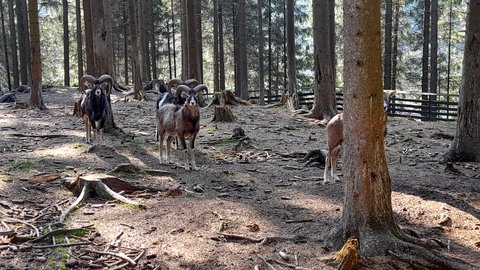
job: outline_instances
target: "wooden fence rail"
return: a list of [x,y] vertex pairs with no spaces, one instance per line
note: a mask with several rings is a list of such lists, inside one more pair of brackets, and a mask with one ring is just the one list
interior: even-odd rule
[[[458,102],[458,95],[450,94],[415,93],[401,91],[397,91],[397,95],[392,102],[388,110],[388,114],[392,116],[407,117],[417,119],[424,121],[435,121],[439,120],[444,121],[455,121],[457,116]],[[300,105],[311,108],[314,101],[314,97],[312,89],[299,89]],[[270,100],[265,96],[265,103],[274,103],[279,101],[284,89],[271,90]],[[337,104],[337,109],[342,112],[343,108],[343,93],[337,92],[336,96]],[[258,91],[250,91],[251,99],[255,99],[258,100]]]

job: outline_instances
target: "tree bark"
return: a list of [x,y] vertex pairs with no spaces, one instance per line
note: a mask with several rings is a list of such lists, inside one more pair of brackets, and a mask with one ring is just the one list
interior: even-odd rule
[[20,59],[20,80],[22,85],[31,85],[31,76],[30,78],[31,70],[31,61],[30,51],[31,47],[29,38],[27,9],[26,5],[25,0],[16,0],[16,10],[17,20],[18,36],[18,40]]
[[219,19],[218,17],[219,31],[219,83],[220,91],[226,90],[225,75],[225,63],[224,42],[224,33],[223,28],[224,30],[223,17],[223,1],[221,0],[219,7],[218,13]]
[[383,80],[385,89],[392,89],[392,33],[393,13],[392,0],[385,0],[385,23],[384,46],[384,73]]
[[136,21],[135,17],[136,13],[136,7],[135,0],[128,0],[129,13],[130,33],[131,40],[133,72],[134,92],[134,98],[138,100],[143,100],[145,93],[141,83],[141,70],[139,46],[138,42]]
[[38,5],[37,0],[29,0],[28,4],[29,6],[28,11],[30,27],[31,38],[30,38],[32,51],[32,63],[31,82],[32,80],[30,105],[32,108],[44,110],[46,108],[43,102],[42,93],[42,72],[41,65],[40,42],[40,34],[38,16]]
[[[286,18],[287,34],[286,32],[287,40],[287,58],[288,80],[288,86],[289,100],[287,104],[290,110],[295,110],[299,108],[299,99],[297,89],[296,76],[295,41],[295,22],[294,18],[295,0],[287,0],[286,14]],[[330,55],[326,55],[329,59]],[[328,34],[327,39],[328,41]]]
[[123,30],[124,40],[123,40],[124,60],[124,75],[125,85],[129,85],[129,67],[128,54],[129,56],[128,49],[128,28],[129,24],[128,22],[129,18],[127,15],[127,10],[129,6],[128,2],[127,5],[122,5],[122,9],[123,25],[124,23]]
[[393,25],[393,41],[392,54],[392,82],[391,84],[392,90],[396,90],[397,74],[397,68],[398,46],[399,25],[400,13],[400,5],[399,0],[395,0],[395,4],[394,5],[395,7]]
[[259,55],[258,60],[259,63],[258,70],[259,96],[259,105],[265,105],[265,87],[264,82],[265,84],[264,73],[264,43],[263,20],[263,15],[262,11],[263,5],[263,0],[258,0],[257,7],[258,32],[258,51]]
[[84,70],[83,63],[83,39],[82,35],[81,18],[81,8],[80,4],[81,2],[80,0],[76,0],[76,28],[77,48],[77,54],[78,70],[77,75],[79,80],[83,75],[84,73],[83,68]]
[[171,16],[172,34],[172,38],[173,62],[173,77],[172,76],[172,74],[170,74],[170,78],[172,78],[176,78],[177,74],[176,76],[176,44],[175,33],[176,35],[175,28],[175,23],[174,12],[173,14],[174,7],[173,0],[171,0]]
[[195,6],[195,33],[196,51],[196,55],[197,59],[196,62],[197,64],[196,69],[196,73],[198,77],[196,79],[201,83],[203,83],[203,49],[202,26],[202,7],[201,0],[196,0],[195,2],[194,0]]
[[310,113],[306,116],[309,117],[319,119],[330,119],[337,114],[336,103],[336,97],[334,79],[334,73],[332,69],[333,64],[331,62],[332,59],[331,54],[335,49],[330,42],[331,41],[329,29],[331,29],[329,17],[330,17],[328,6],[330,1],[326,0],[313,0],[312,3],[314,12],[313,21],[314,51],[314,64],[315,74],[314,103]]
[[[424,0],[424,10],[423,33],[423,39],[422,62],[422,93],[429,93],[429,55],[430,23],[430,0]],[[428,95],[423,95],[422,98],[424,101],[428,101]],[[425,102],[421,105],[428,106],[428,102]],[[422,111],[428,111],[427,109],[423,108]],[[428,116],[428,114],[424,113],[425,116]]]
[[19,69],[18,56],[17,37],[17,33],[15,25],[14,2],[14,0],[8,0],[9,25],[10,37],[10,44],[12,60],[12,66],[13,84],[13,88],[17,88],[19,85]]
[[9,56],[7,42],[7,38],[5,26],[4,10],[3,5],[3,1],[0,0],[0,3],[1,25],[4,51],[5,55],[5,67],[6,71],[7,81],[8,91],[12,90],[11,78],[9,60]]
[[467,17],[466,35],[462,77],[462,83],[460,91],[457,125],[455,138],[446,156],[446,160],[455,161],[480,161],[480,153],[478,149],[480,149],[480,115],[478,111],[480,107],[480,64],[480,35],[480,0],[471,0],[469,3],[469,11]]
[[68,15],[68,0],[64,0],[62,1],[63,11],[63,34],[64,64],[64,82],[65,86],[70,86],[70,62],[69,56],[70,58],[69,49],[70,51],[69,44],[70,44],[69,39]]
[[268,102],[270,103],[272,99],[272,72],[273,64],[272,66],[273,61],[272,56],[273,58],[272,51],[272,5],[271,0],[268,0],[268,89],[267,93],[268,97]]
[[91,4],[90,0],[83,0],[84,23],[85,31],[84,29],[85,35],[86,60],[87,68],[86,73],[92,76],[95,72],[93,48],[93,36],[92,25],[93,21],[92,19]]
[[236,22],[237,26],[237,40],[236,44],[238,49],[237,59],[238,63],[237,75],[238,87],[235,92],[241,99],[245,100],[249,99],[248,87],[247,64],[247,47],[246,40],[247,42],[246,23],[246,0],[239,0],[238,10]]
[[[431,0],[431,21],[430,28],[431,26],[430,37],[430,90],[429,88],[430,93],[437,93],[438,83],[438,73],[437,60],[438,54],[437,56],[438,50],[438,0]],[[436,100],[436,96],[432,96],[432,100]]]
[[181,57],[182,61],[181,72],[181,78],[184,82],[187,79],[188,75],[189,64],[188,57],[188,42],[189,42],[187,30],[187,13],[186,2],[189,0],[180,0],[181,22]]
[[219,29],[218,16],[219,18],[218,9],[218,0],[213,0],[213,21],[214,19],[213,26],[213,43],[214,49],[213,47],[214,72],[213,76],[214,84],[214,92],[218,92],[220,91],[219,80],[219,40],[218,42],[219,36]]

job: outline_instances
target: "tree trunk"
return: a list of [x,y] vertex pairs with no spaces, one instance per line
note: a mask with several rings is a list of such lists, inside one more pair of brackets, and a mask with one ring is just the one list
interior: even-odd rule
[[18,52],[17,41],[17,34],[15,25],[14,2],[14,0],[8,0],[9,25],[10,39],[10,44],[12,60],[12,66],[13,84],[13,88],[17,88],[19,85],[19,70],[18,55],[17,50]]
[[393,25],[393,38],[392,59],[392,89],[394,90],[396,89],[397,75],[397,68],[398,46],[399,25],[400,11],[400,5],[399,0],[395,0],[395,7]]
[[128,22],[127,9],[129,5],[129,4],[125,5],[122,5],[122,9],[123,23],[124,24],[123,29],[123,33],[124,37],[123,41],[124,59],[124,75],[125,85],[129,85],[129,74],[128,47],[128,26],[129,26]]
[[[438,48],[438,0],[431,0],[431,16],[430,47],[430,93],[437,93],[438,73],[437,60],[438,54],[437,56]],[[432,96],[432,100],[436,100],[436,96]]]
[[[110,6],[110,0],[106,0],[98,1],[90,0],[91,2],[87,5],[91,7],[90,14],[90,18],[92,21],[90,22],[91,28],[92,44],[86,44],[87,47],[93,47],[93,72],[89,74],[97,77],[106,74],[111,75],[115,79],[113,67],[112,33],[111,24],[111,13],[109,12]],[[114,122],[112,107],[109,106],[107,114],[107,119],[104,125],[105,132],[111,132],[116,128],[117,128]],[[108,94],[108,101],[111,106],[110,96]],[[84,25],[88,25],[86,21]]]
[[145,93],[141,83],[141,70],[139,46],[138,42],[136,20],[136,12],[135,8],[136,8],[135,0],[128,0],[129,15],[130,31],[131,42],[132,54],[133,77],[134,87],[134,98],[138,100],[143,100]]
[[218,36],[219,30],[218,17],[218,0],[213,0],[213,20],[214,18],[213,27],[213,40],[214,46],[213,53],[213,57],[214,65],[213,63],[214,71],[213,77],[214,83],[214,92],[218,92],[220,91],[219,84],[219,47]]
[[263,0],[258,0],[257,7],[258,32],[258,51],[259,55],[258,59],[259,63],[258,70],[259,95],[259,105],[264,105],[265,103],[265,87],[264,82],[265,84],[264,73],[264,43],[263,20],[263,16],[262,12],[263,4]]
[[1,21],[1,25],[3,41],[5,57],[5,65],[8,87],[8,91],[12,90],[11,77],[10,73],[9,56],[7,42],[7,38],[5,26],[4,10],[3,6],[3,2],[4,1],[0,0],[0,7]]
[[283,67],[283,88],[286,89],[288,88],[288,82],[287,84],[288,76],[288,63],[287,42],[288,44],[287,37],[287,4],[286,0],[282,0],[283,14],[283,57],[282,61]]
[[336,103],[336,97],[334,79],[334,73],[332,69],[333,64],[330,62],[332,59],[331,54],[335,49],[330,42],[331,41],[329,29],[331,29],[329,17],[330,17],[328,6],[330,1],[328,0],[313,0],[312,4],[314,12],[313,19],[314,53],[314,64],[315,74],[314,103],[310,113],[306,116],[312,118],[329,120],[335,115],[337,114]]
[[392,33],[393,13],[392,0],[385,0],[385,23],[384,46],[384,71],[383,80],[385,89],[392,89]]
[[27,11],[25,0],[16,0],[16,10],[17,20],[18,36],[18,40],[20,59],[20,80],[22,85],[30,85],[29,79],[31,67],[30,56],[30,46],[28,26]]
[[63,11],[63,38],[64,60],[64,82],[65,86],[70,86],[70,72],[69,49],[70,51],[69,44],[70,44],[69,39],[68,15],[68,0],[64,0],[62,1]]
[[245,100],[249,99],[248,87],[247,64],[247,47],[246,40],[247,42],[246,21],[246,0],[239,0],[238,10],[236,24],[237,22],[237,40],[236,44],[238,49],[237,62],[238,60],[238,72],[237,76],[238,84],[239,89],[236,89],[236,93],[238,90],[238,95],[241,99]]
[[173,77],[172,76],[172,74],[170,74],[170,78],[174,78],[176,78],[176,49],[175,34],[176,36],[175,27],[175,23],[174,12],[173,14],[174,7],[173,0],[171,0],[171,15],[172,29],[171,34],[172,32],[172,40],[173,58]]
[[[289,100],[287,104],[290,110],[295,110],[299,108],[299,99],[297,90],[296,79],[296,71],[295,48],[295,37],[294,16],[295,0],[287,0],[286,16],[287,34],[287,56],[288,78],[288,86]],[[328,30],[327,33],[327,43],[329,38],[328,35]],[[330,55],[328,53],[327,58],[329,59]],[[327,8],[327,6],[324,7]],[[325,18],[328,19],[328,17]]]
[[[154,22],[155,20],[153,11],[153,4],[152,0],[148,0],[149,6],[152,6],[152,8],[148,8],[149,18],[149,37],[151,46],[150,50],[151,60],[152,79],[158,79],[157,68],[157,52],[156,41],[155,36],[156,38],[155,31],[155,24]],[[168,20],[167,23],[168,25]]]
[[181,20],[181,57],[182,61],[181,74],[181,78],[184,82],[185,81],[189,75],[188,74],[189,65],[188,54],[188,42],[189,42],[187,30],[187,13],[186,2],[189,0],[180,0]]
[[147,57],[148,45],[145,40],[145,26],[144,28],[145,17],[143,8],[145,0],[137,0],[136,3],[137,6],[135,10],[136,12],[136,20],[137,34],[139,54],[139,61],[141,70],[140,75],[141,73],[141,81],[145,81],[147,77]]
[[[429,55],[430,21],[430,0],[424,0],[424,10],[423,33],[423,40],[422,63],[422,93],[429,93],[429,88],[428,90],[429,84]],[[422,98],[425,102],[423,102],[422,106],[428,106],[428,99],[429,99],[428,95],[423,95]],[[426,116],[429,116],[428,109],[422,108],[423,112],[428,112],[423,114]]]
[[83,75],[84,74],[83,67],[83,40],[82,36],[81,17],[81,11],[80,0],[76,0],[76,28],[77,48],[77,54],[78,70],[77,74],[79,80]]
[[40,42],[40,34],[38,16],[38,5],[37,0],[29,0],[28,12],[29,18],[31,38],[30,38],[32,51],[32,70],[31,74],[32,78],[30,106],[33,108],[40,109],[42,110],[46,108],[43,102],[42,93],[42,72],[41,65]]
[[224,39],[224,34],[223,27],[224,29],[223,20],[223,2],[222,0],[218,8],[218,13],[219,19],[218,17],[219,31],[219,83],[220,91],[226,90],[225,75],[225,66]]
[[429,269],[467,269],[467,266],[452,258],[448,258],[420,247],[415,243],[426,243],[404,234],[394,221],[391,199],[391,183],[386,160],[383,136],[386,121],[383,109],[380,10],[380,0],[344,1],[344,14],[349,14],[344,17],[345,45],[345,60],[344,73],[350,76],[345,76],[344,113],[343,131],[344,135],[344,159],[345,193],[341,225],[336,227],[327,242],[338,248],[351,237],[359,241],[361,256],[383,256],[387,254],[392,254],[409,261],[413,268],[421,267]]
[[196,65],[197,63],[196,69],[196,73],[198,77],[195,78],[201,83],[203,83],[203,55],[202,22],[202,15],[201,13],[202,9],[201,0],[197,0],[193,2],[195,3],[194,11],[195,15],[195,17],[194,15],[195,21],[195,32],[196,54],[196,58],[197,56]]
[[268,86],[269,88],[267,92],[268,94],[268,102],[270,103],[272,99],[272,66],[273,68],[272,61],[273,63],[272,54],[272,7],[271,0],[268,0]]
[[329,18],[328,22],[329,30],[330,50],[330,55],[332,68],[333,80],[334,88],[336,92],[336,69],[337,65],[336,63],[337,59],[336,54],[336,36],[335,5],[335,1],[328,1],[329,10],[328,14]]
[[478,111],[480,107],[480,64],[480,40],[478,34],[480,31],[480,0],[471,0],[469,3],[469,12],[467,16],[466,36],[462,76],[462,83],[460,91],[457,125],[455,138],[446,156],[449,161],[480,161],[480,115]]
[[86,59],[87,69],[86,73],[92,76],[95,72],[93,48],[93,34],[92,25],[93,21],[91,9],[91,0],[83,0],[84,23],[85,31],[84,29],[85,34],[86,52]]
[[167,53],[168,65],[169,77],[167,78],[173,78],[172,51],[171,40],[171,36],[175,35],[174,34],[170,27],[170,23],[169,20],[166,24],[167,38]]

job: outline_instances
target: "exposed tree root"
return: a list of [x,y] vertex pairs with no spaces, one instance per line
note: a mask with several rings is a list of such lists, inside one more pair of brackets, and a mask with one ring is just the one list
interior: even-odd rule
[[337,269],[348,270],[355,270],[360,268],[360,249],[358,240],[354,237],[350,237],[339,251],[334,253],[327,257],[321,260],[331,264],[337,264]]
[[327,153],[327,151],[322,149],[318,149],[314,150],[310,150],[301,162],[303,163],[306,162],[305,166],[309,166],[312,163],[316,162],[320,164],[321,165],[325,165],[325,160]]
[[210,102],[207,106],[207,108],[212,106],[215,105],[225,106],[226,105],[235,105],[233,106],[240,105],[251,105],[251,103],[247,101],[243,100],[236,96],[235,95],[232,91],[228,90],[226,90],[219,92],[215,92],[211,101]]
[[[95,196],[109,200],[110,199],[118,200],[125,203],[138,206],[140,204],[137,202],[129,199],[117,193],[108,187],[101,179],[108,178],[108,176],[104,175],[93,174],[93,175],[78,177],[72,182],[67,182],[66,186],[75,193],[81,190],[80,194],[73,204],[65,210],[60,217],[60,222],[64,221],[69,213],[93,194]],[[119,180],[114,182],[125,182],[118,179]]]
[[[424,247],[430,248],[440,246],[434,241],[430,241],[413,237],[401,232],[398,237],[389,232],[384,230],[371,230],[367,232],[360,232],[360,255],[366,257],[379,256],[383,256],[387,255],[392,256],[401,261],[408,263],[417,269],[431,269],[429,270],[452,269],[458,270],[467,269],[473,269],[472,265],[457,259],[443,255],[433,250]],[[342,228],[332,230],[332,232],[326,237],[326,243],[337,244],[342,237]]]

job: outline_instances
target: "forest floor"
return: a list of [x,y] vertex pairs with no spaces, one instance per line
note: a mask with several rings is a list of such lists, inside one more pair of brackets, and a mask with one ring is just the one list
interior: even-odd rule
[[[311,269],[335,269],[319,260],[328,254],[322,238],[333,228],[339,226],[344,192],[344,181],[323,185],[323,166],[306,166],[301,161],[308,151],[326,147],[325,128],[315,121],[291,114],[283,108],[267,108],[255,105],[231,107],[237,121],[233,123],[212,123],[213,108],[201,108],[201,127],[196,146],[197,171],[186,171],[183,167],[158,163],[158,144],[155,139],[154,120],[155,95],[150,96],[151,100],[140,102],[125,98],[118,92],[112,98],[115,123],[124,133],[106,134],[104,142],[95,141],[92,145],[84,143],[83,120],[72,115],[73,105],[80,95],[75,90],[49,89],[42,94],[48,110],[41,111],[0,107],[0,222],[0,269],[115,269],[126,262],[121,253],[133,259],[138,255],[137,266],[126,266],[121,269],[269,269],[262,258],[269,261],[277,269],[290,269],[272,260],[286,262],[279,257],[279,251],[289,255],[289,264]],[[404,118],[389,118],[386,152],[393,189],[392,200],[395,219],[400,226],[415,232],[421,237],[438,240],[444,247],[436,251],[480,267],[480,163],[453,163],[456,172],[445,171],[446,166],[437,162],[453,140],[456,122],[419,122]],[[77,198],[61,184],[66,179],[81,175],[104,174],[127,162],[145,170],[114,174],[120,179],[140,187],[155,187],[156,191],[141,190],[123,195],[141,203],[142,207],[89,198],[66,219],[63,229],[92,226],[80,231],[38,240],[27,248],[21,237],[9,238],[2,236],[1,231],[14,230],[28,239],[35,238],[35,227],[42,234],[61,228],[57,223],[60,213]],[[364,259],[363,269],[415,269],[408,264],[384,257]],[[235,127],[243,128],[248,139],[238,141],[231,138]],[[79,246],[50,249],[43,246],[79,242]],[[174,161],[182,163],[183,152],[173,150]],[[110,251],[118,256],[101,255],[87,250]],[[17,99],[28,102],[29,94],[17,94]],[[149,168],[165,172],[149,173]]]

